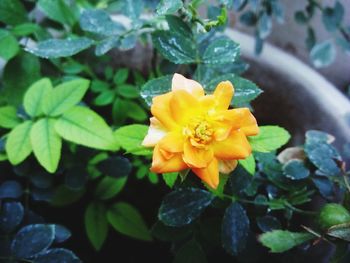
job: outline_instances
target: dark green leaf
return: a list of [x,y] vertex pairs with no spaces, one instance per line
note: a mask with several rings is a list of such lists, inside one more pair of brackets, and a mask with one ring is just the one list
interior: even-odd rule
[[324,42],[317,44],[312,48],[310,52],[310,56],[314,66],[317,68],[325,67],[333,63],[335,59],[336,55],[336,50],[333,43],[328,40]]
[[105,54],[112,49],[118,47],[120,40],[118,37],[112,36],[102,40],[96,44],[95,53],[96,56],[101,56]]
[[163,241],[168,241],[168,242],[172,241],[172,242],[176,241],[180,241],[185,239],[193,233],[193,230],[191,226],[179,227],[172,227],[164,225],[161,221],[157,221],[153,226],[151,230],[152,234],[155,238],[160,240]]
[[226,81],[226,80],[230,81],[233,85],[235,90],[235,94],[231,103],[232,106],[237,107],[244,105],[245,105],[259,96],[262,92],[254,83],[246,79],[240,77],[233,74],[224,74],[213,79],[207,84],[206,89],[207,92],[212,93],[215,89],[218,84],[222,81]]
[[127,177],[118,178],[118,179],[110,177],[104,177],[98,184],[96,189],[95,192],[96,197],[102,200],[105,200],[110,199],[117,195],[124,187],[127,181]]
[[126,177],[130,174],[132,167],[130,162],[127,158],[116,156],[118,157],[110,157],[107,159],[103,160],[97,164],[97,166],[101,173],[108,176],[116,178]]
[[205,263],[207,262],[205,254],[199,243],[192,239],[186,243],[179,249],[174,258],[173,263]]
[[10,198],[15,199],[17,199],[21,197],[23,193],[23,190],[21,185],[16,181],[9,180],[4,182],[0,185],[0,199]]
[[156,10],[159,15],[163,15],[172,14],[176,12],[181,8],[183,7],[183,2],[180,0],[161,0],[158,5]]
[[323,12],[322,13],[322,20],[325,27],[328,31],[332,32],[336,30],[340,25],[344,17],[344,13],[345,13],[343,5],[339,2],[337,1],[334,7],[333,8],[329,7],[324,8]]
[[328,235],[334,237],[350,242],[350,222],[348,223],[347,223],[335,225],[328,229],[327,234]]
[[25,24],[20,24],[11,29],[11,32],[16,36],[24,36],[29,35],[35,32],[40,28],[37,24],[31,23],[23,23]]
[[273,230],[279,229],[281,228],[281,224],[279,220],[275,217],[268,215],[265,216],[257,218],[257,224],[261,231],[265,232],[269,232]]
[[230,63],[235,62],[240,53],[240,49],[239,44],[238,44],[233,41],[229,39],[224,38],[220,38],[215,40],[208,46],[203,55],[203,63],[208,64],[214,65]]
[[123,31],[124,33],[125,29],[124,26],[118,23],[113,21],[110,17],[108,13],[100,9],[92,9],[90,10],[85,10],[82,14],[80,18],[80,25],[83,30],[93,33],[106,36],[111,36],[120,35]]
[[254,26],[257,22],[257,18],[256,14],[252,11],[247,11],[243,13],[240,17],[240,19],[239,17],[241,23],[247,26]]
[[54,206],[59,206],[57,207],[65,206],[69,205],[77,201],[84,195],[85,191],[84,187],[82,190],[76,191],[72,190],[68,188],[64,185],[60,185],[55,189],[54,194],[52,198],[51,203]]
[[72,56],[90,47],[94,42],[94,41],[88,38],[84,37],[78,37],[73,39],[49,39],[38,43],[36,47],[32,48],[26,48],[27,51],[37,56],[48,59],[51,58],[67,57]]
[[126,104],[128,109],[126,113],[128,117],[134,120],[139,122],[143,122],[147,120],[148,119],[148,115],[144,109],[137,103],[133,101],[126,101]]
[[54,248],[46,251],[40,254],[34,258],[34,262],[37,263],[55,263],[59,262],[74,263],[79,263],[81,262],[73,252],[67,249],[61,248]]
[[265,39],[271,32],[272,28],[272,21],[270,16],[265,12],[259,19],[258,24],[258,33],[261,39]]
[[17,0],[1,0],[0,3],[0,21],[6,24],[13,25],[17,25],[23,23],[27,21],[27,13],[21,1]]
[[140,0],[120,0],[122,7],[121,9],[124,14],[131,19],[135,26],[138,25],[140,16],[143,10],[144,6],[144,1]]
[[108,211],[107,216],[109,222],[113,227],[117,231],[125,235],[138,239],[151,242],[152,238],[148,229],[141,215],[134,207],[127,203],[123,202],[118,202],[111,206]]
[[10,233],[15,230],[17,226],[21,223],[24,215],[24,209],[21,203],[11,201],[13,202],[4,202],[1,207],[0,218],[0,229],[1,231],[6,233]]
[[311,233],[294,232],[279,230],[273,230],[275,231],[268,232],[261,235],[260,234],[259,240],[263,245],[269,248],[270,248],[272,253],[281,253],[290,249],[294,247],[310,240],[314,238],[314,237]]
[[90,203],[85,211],[85,215],[84,219],[86,232],[89,239],[95,250],[99,251],[102,247],[107,237],[108,231],[107,211],[103,203]]
[[222,244],[225,249],[232,255],[236,255],[241,252],[245,248],[249,232],[250,231],[249,220],[243,207],[239,203],[235,202],[230,205],[226,210],[224,216],[222,224],[222,230],[221,234],[222,238]]
[[185,188],[181,189],[178,189],[170,193],[165,196],[160,207],[158,216],[161,221],[165,224],[171,226],[183,226],[189,224],[198,217],[204,209],[210,205],[213,200],[214,196],[210,192],[195,188]]
[[94,104],[98,106],[105,106],[110,104],[113,103],[113,102],[115,98],[115,92],[111,90],[103,90],[94,100]]
[[149,81],[141,87],[141,96],[146,102],[149,106],[153,103],[152,102],[153,97],[169,92],[171,89],[171,82],[172,76],[170,75],[166,75],[168,76],[163,76]]
[[306,24],[307,23],[309,19],[303,11],[298,11],[294,14],[294,18],[296,22],[302,25]]
[[128,84],[122,84],[118,86],[117,91],[120,95],[126,98],[132,99],[137,98],[140,96],[140,92],[139,91],[135,86]]
[[[40,78],[40,64],[38,58],[32,55],[27,53],[23,53],[9,61],[6,65],[4,69],[3,76],[3,89],[4,95],[8,103],[16,105],[21,104],[23,96],[28,87],[35,81]],[[0,96],[3,96],[2,93]]]
[[28,225],[20,229],[15,236],[12,242],[11,246],[11,250],[14,255],[19,258],[29,258],[35,256],[49,248],[55,238],[54,227],[53,225],[37,224],[32,225]]
[[117,70],[113,78],[113,82],[117,85],[121,85],[121,84],[125,83],[129,76],[129,69],[127,68],[121,68]]
[[315,32],[312,27],[308,27],[307,32],[307,37],[305,41],[307,48],[309,51],[315,46],[316,42],[316,37]]
[[284,166],[283,168],[285,176],[293,180],[298,180],[307,178],[310,174],[310,172],[306,167],[304,164],[304,162],[300,160],[289,160]]

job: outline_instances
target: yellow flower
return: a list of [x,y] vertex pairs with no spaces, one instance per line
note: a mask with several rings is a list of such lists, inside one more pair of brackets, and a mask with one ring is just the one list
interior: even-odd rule
[[251,153],[251,148],[246,136],[258,135],[259,130],[255,119],[248,108],[228,109],[235,90],[230,81],[220,82],[212,95],[205,95],[203,88],[198,82],[186,78],[179,74],[174,74],[172,81],[172,91],[165,94],[154,97],[151,108],[152,116],[148,133],[141,144],[147,147],[154,147],[151,171],[158,173],[175,172],[190,168],[196,175],[213,188],[217,188],[219,181],[219,173],[230,173],[237,166],[237,160],[247,158]]

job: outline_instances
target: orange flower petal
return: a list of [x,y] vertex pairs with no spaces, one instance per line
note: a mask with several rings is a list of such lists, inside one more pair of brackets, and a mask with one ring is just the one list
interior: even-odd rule
[[217,109],[221,110],[225,110],[229,107],[234,93],[234,89],[232,83],[229,81],[223,81],[219,83],[215,90],[213,94],[216,100],[216,105]]
[[259,130],[256,119],[255,118],[252,114],[248,108],[239,108],[235,109],[232,109],[224,112],[223,115],[225,119],[229,121],[233,125],[232,129],[241,129],[247,137],[248,136],[253,136],[258,134]]
[[153,117],[151,118],[150,119],[150,126],[148,130],[148,132],[142,143],[143,146],[148,147],[152,147],[156,145],[166,134],[167,131],[165,129],[158,120],[154,117]]
[[207,149],[194,147],[188,140],[184,145],[184,150],[183,159],[188,166],[190,167],[203,168],[207,167],[214,157],[213,150],[210,148]]
[[192,168],[192,170],[197,176],[211,187],[214,189],[216,189],[219,183],[219,172],[218,163],[217,159],[213,158],[209,165],[205,168],[199,169],[201,168]]
[[219,159],[226,160],[239,159],[243,159],[247,157],[251,154],[251,147],[245,135],[242,131],[238,130],[234,131],[232,131],[226,140],[213,143],[214,155]]
[[182,158],[182,154],[172,154],[172,156],[170,159],[166,159],[163,154],[161,152],[158,146],[157,144],[155,148],[154,147],[152,166],[150,170],[153,172],[158,173],[177,172],[185,169],[188,168],[188,167]]
[[195,97],[191,95],[191,94],[184,90],[177,90],[173,92],[173,96],[170,100],[170,107],[172,115],[175,121],[181,123],[185,122],[189,120],[188,118],[196,115],[196,112],[198,112],[199,108],[198,102]]
[[184,90],[188,92],[193,95],[193,96],[198,97],[204,96],[204,91],[202,86],[197,82],[193,80],[185,78],[185,77],[180,74],[175,73],[172,79],[172,91],[180,90]]
[[158,144],[160,148],[164,150],[172,153],[176,153],[183,152],[184,148],[184,136],[180,133],[182,132],[175,131],[177,132],[170,132],[165,135],[159,142]]
[[219,169],[220,173],[227,174],[228,174],[234,170],[237,166],[238,162],[237,160],[219,160]]
[[170,107],[170,101],[173,95],[172,92],[168,92],[168,93],[154,97],[152,102],[151,111],[153,116],[157,118],[160,122],[167,130],[171,130],[175,128],[177,126],[171,114]]

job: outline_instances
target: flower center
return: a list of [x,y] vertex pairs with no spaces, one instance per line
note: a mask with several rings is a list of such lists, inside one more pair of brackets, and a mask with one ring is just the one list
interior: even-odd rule
[[207,121],[202,119],[200,120],[196,120],[192,121],[184,130],[184,134],[188,136],[193,146],[200,147],[202,147],[212,141],[212,137],[214,132],[212,127],[211,126]]

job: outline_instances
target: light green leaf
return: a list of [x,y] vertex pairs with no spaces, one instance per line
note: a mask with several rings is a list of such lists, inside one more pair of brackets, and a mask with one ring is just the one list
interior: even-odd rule
[[45,118],[38,121],[34,124],[31,130],[30,135],[31,143],[33,150],[35,156],[39,162],[48,172],[52,173],[56,171],[57,169],[61,154],[62,141],[58,134],[56,133],[55,128],[55,124],[56,120],[50,119]]
[[129,153],[131,153],[135,155],[149,155],[153,153],[148,149],[141,145],[142,142],[148,131],[148,126],[144,125],[137,124],[133,124],[133,125],[124,126],[118,129],[114,132],[114,135],[121,147]]
[[8,31],[0,29],[0,57],[1,57],[6,60],[9,60],[15,56],[19,51],[20,50],[19,45],[16,38],[11,34]]
[[49,39],[38,43],[36,47],[32,48],[27,47],[25,50],[35,55],[40,57],[49,59],[50,58],[54,58],[67,57],[72,56],[90,47],[94,42],[93,40],[85,37],[80,37],[72,39]]
[[95,191],[95,193],[96,197],[102,200],[106,200],[112,198],[118,194],[124,187],[127,181],[128,177],[116,178],[106,176],[99,182]]
[[50,92],[47,97],[43,102],[42,107],[43,107],[43,111],[46,115],[53,116],[58,116],[68,110],[81,101],[87,90],[89,86],[89,80],[83,79],[75,79],[70,81],[63,83],[57,86],[52,90]]
[[86,210],[84,219],[86,232],[89,239],[95,250],[99,251],[102,247],[106,239],[108,232],[108,223],[106,215],[107,212],[104,203],[98,203],[94,202],[89,204]]
[[259,134],[256,136],[252,136],[248,138],[253,150],[253,151],[262,152],[270,152],[276,150],[286,144],[289,140],[291,136],[290,136],[289,132],[285,130],[285,129],[278,126],[260,126],[259,129]]
[[179,173],[177,172],[172,172],[170,173],[163,173],[162,176],[167,186],[170,186],[168,187],[173,188],[174,185],[178,177]]
[[123,202],[118,202],[110,207],[107,213],[107,217],[109,222],[113,227],[117,231],[125,235],[138,239],[146,241],[151,241],[152,239],[150,232],[145,223],[140,213],[134,207],[127,203]]
[[1,0],[0,3],[0,21],[6,24],[12,25],[16,25],[27,21],[27,13],[21,1],[17,0]]
[[240,48],[239,44],[236,43],[230,39],[224,38],[219,38],[210,43],[203,55],[203,63],[208,64],[214,65],[230,63],[235,62],[235,61],[238,57],[240,53]]
[[46,78],[42,78],[36,82],[31,85],[27,91],[24,96],[23,105],[25,110],[30,116],[35,117],[36,117],[42,114],[43,112],[42,107],[43,109],[43,103],[47,100],[50,93],[52,89],[52,85],[50,79]]
[[255,173],[256,167],[256,163],[253,155],[251,154],[250,156],[245,159],[241,160],[239,160],[239,164],[243,166],[246,171],[252,175],[256,174]]
[[76,15],[78,11],[75,1],[55,0],[54,1],[50,0],[39,0],[38,3],[39,8],[51,19],[62,24],[66,24],[72,26],[76,21],[77,20]]
[[293,232],[281,230],[276,230],[268,232],[267,232],[261,235],[260,234],[259,240],[263,245],[269,248],[270,248],[272,253],[281,253],[290,249],[314,238],[312,234],[304,232]]
[[0,107],[0,127],[7,128],[11,129],[12,128],[16,127],[20,122],[19,118],[17,116],[17,111],[15,107],[11,106],[2,106],[4,107]]
[[118,150],[119,147],[113,135],[113,132],[103,119],[103,118],[93,111],[87,108],[80,106],[76,106],[64,113],[58,120],[55,127],[58,134],[63,138],[69,141],[89,147],[105,150]]
[[29,156],[32,151],[32,147],[30,141],[30,132],[32,128],[32,121],[25,121],[25,122],[15,127],[8,135],[5,147],[9,160],[11,164],[16,165],[20,163]]
[[172,14],[176,12],[181,8],[183,7],[183,2],[180,0],[161,0],[157,6],[157,10],[156,8],[157,14],[162,15]]

